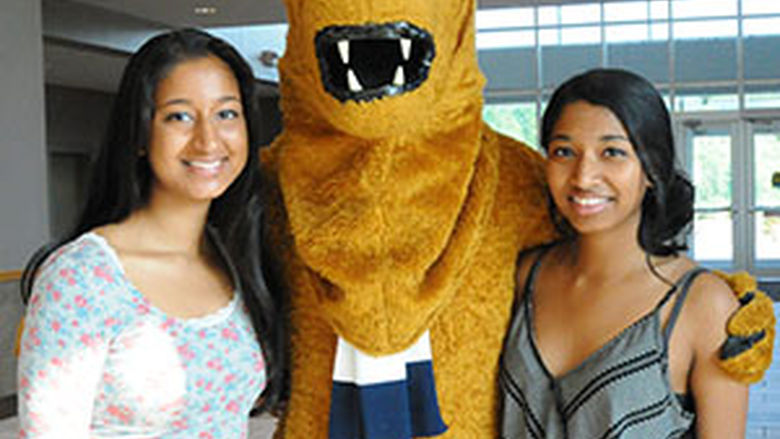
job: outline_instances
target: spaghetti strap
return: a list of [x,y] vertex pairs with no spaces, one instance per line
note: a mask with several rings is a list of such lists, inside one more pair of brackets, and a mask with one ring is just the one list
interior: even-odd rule
[[672,332],[680,313],[689,289],[696,277],[701,274],[708,271],[704,268],[700,267],[696,267],[685,273],[662,301],[659,307],[659,309],[675,291],[679,291],[672,310],[667,321],[666,327],[664,329],[664,343],[667,345]]
[[550,246],[546,246],[540,250],[530,269],[529,273],[526,279],[523,290],[523,301],[525,302],[529,300],[528,298],[531,294],[537,278],[542,259],[547,252],[551,248]]

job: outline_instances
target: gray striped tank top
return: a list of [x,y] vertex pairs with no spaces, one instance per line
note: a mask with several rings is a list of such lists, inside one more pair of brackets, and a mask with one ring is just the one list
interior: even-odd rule
[[[499,379],[502,405],[501,438],[558,438],[593,439],[597,438],[646,439],[685,438],[694,437],[693,428],[694,413],[686,409],[669,385],[667,344],[688,289],[695,277],[704,270],[700,268],[694,269],[683,275],[653,310],[621,332],[572,370],[557,378],[552,376],[543,363],[534,341],[532,295],[542,253],[531,268],[522,298],[515,307],[515,313],[506,338],[500,366]],[[659,309],[677,292],[678,296],[670,315],[666,328],[662,328]]]

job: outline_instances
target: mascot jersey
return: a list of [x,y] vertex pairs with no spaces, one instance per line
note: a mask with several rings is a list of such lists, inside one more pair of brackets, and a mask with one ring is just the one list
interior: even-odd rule
[[400,438],[422,435],[453,438],[487,438],[496,436],[498,360],[513,298],[515,257],[520,250],[553,239],[553,230],[547,214],[542,159],[530,149],[489,129],[481,120],[483,78],[477,67],[474,24],[475,0],[286,0],[289,27],[286,53],[280,63],[284,131],[262,158],[266,182],[269,264],[288,296],[291,326],[291,392],[287,411],[276,436],[288,438]]

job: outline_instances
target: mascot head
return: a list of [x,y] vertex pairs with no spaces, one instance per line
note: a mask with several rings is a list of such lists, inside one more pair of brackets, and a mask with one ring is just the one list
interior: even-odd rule
[[335,131],[366,139],[425,135],[453,127],[479,111],[484,80],[477,67],[474,24],[475,0],[285,0],[289,24],[286,53],[280,63],[282,99],[286,127],[290,129],[302,125],[317,132]]

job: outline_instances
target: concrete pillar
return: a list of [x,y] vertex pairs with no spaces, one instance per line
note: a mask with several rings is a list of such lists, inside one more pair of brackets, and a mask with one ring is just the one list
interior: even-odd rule
[[[49,239],[49,233],[46,149],[45,145],[43,55],[41,12],[41,0],[3,0],[0,9],[0,272],[20,270],[32,252]],[[15,360],[12,351],[17,323],[22,314],[17,281],[0,282],[0,399],[15,393]]]

